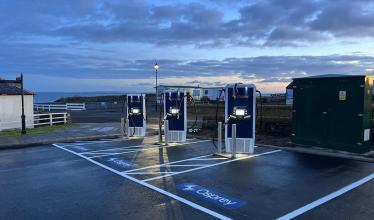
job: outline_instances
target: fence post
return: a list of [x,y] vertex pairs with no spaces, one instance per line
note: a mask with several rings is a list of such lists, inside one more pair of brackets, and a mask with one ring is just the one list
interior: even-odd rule
[[169,136],[169,125],[168,120],[165,120],[164,123],[164,129],[165,141],[165,145],[168,146]]
[[218,141],[217,150],[218,154],[221,154],[222,152],[222,122],[218,122]]
[[231,145],[232,149],[231,149],[232,151],[232,158],[236,158],[236,124],[232,124],[232,147]]
[[53,124],[52,113],[50,113],[49,116],[50,122],[50,126],[54,125]]

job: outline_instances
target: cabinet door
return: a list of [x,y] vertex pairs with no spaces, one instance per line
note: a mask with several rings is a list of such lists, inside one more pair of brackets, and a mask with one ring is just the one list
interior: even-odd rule
[[316,145],[314,144],[320,145],[325,132],[323,130],[324,119],[325,115],[322,114],[323,110],[322,106],[325,101],[323,94],[324,92],[320,89],[316,89],[316,84],[306,83],[301,84],[294,88],[293,123],[293,132],[295,135],[294,139],[296,143],[305,144]]
[[327,107],[326,128],[326,132],[323,139],[326,145],[336,148],[340,148],[343,150],[347,147],[355,147],[358,143],[362,143],[361,137],[363,133],[362,120],[363,122],[363,107],[364,105],[363,100],[364,88],[361,86],[359,81],[354,81],[338,81],[329,87],[325,97],[328,98]]

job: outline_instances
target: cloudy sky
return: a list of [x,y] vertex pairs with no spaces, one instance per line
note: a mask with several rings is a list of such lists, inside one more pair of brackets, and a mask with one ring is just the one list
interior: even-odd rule
[[0,0],[0,78],[14,78],[20,71],[25,74],[28,88],[36,92],[45,91],[150,91],[154,83],[153,63],[160,63],[159,75],[161,84],[189,84],[205,86],[220,86],[230,82],[243,82],[254,83],[262,90],[268,92],[284,91],[284,86],[294,77],[324,74],[363,74],[374,70],[374,3],[370,0],[231,0],[178,0],[174,1],[162,0],[49,0]]

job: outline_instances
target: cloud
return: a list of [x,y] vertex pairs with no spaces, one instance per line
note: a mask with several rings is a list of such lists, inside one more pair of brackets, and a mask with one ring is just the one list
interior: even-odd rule
[[[351,38],[374,37],[374,5],[368,0],[349,1],[341,0],[332,1],[326,0],[281,0],[241,1],[234,4],[229,1],[203,1],[188,3],[172,3],[156,4],[141,0],[121,1],[101,1],[97,0],[73,1],[57,1],[53,3],[36,1],[9,1],[0,5],[0,19],[4,21],[0,26],[0,39],[21,39],[25,36],[47,36],[79,42],[98,42],[102,43],[119,42],[127,42],[144,43],[154,45],[172,45],[176,46],[191,45],[198,47],[223,47],[234,45],[251,47],[258,46],[276,47],[293,46],[303,46],[308,43],[344,38]],[[233,11],[237,12],[235,16],[225,16]]]
[[[76,82],[75,88],[79,88],[78,82],[88,86],[84,81],[95,83],[90,89],[100,85],[104,88],[120,88],[121,84],[142,88],[151,87],[154,79],[153,65],[156,59],[160,63],[159,78],[168,83],[192,83],[211,86],[220,86],[231,81],[241,81],[266,84],[277,84],[279,88],[294,77],[323,74],[363,74],[367,71],[373,71],[373,57],[368,55],[352,54],[343,54],[354,47],[344,47],[347,43],[352,44],[369,41],[374,38],[374,2],[367,0],[346,1],[342,0],[266,0],[238,1],[220,0],[184,1],[116,0],[57,0],[53,2],[25,0],[16,1],[2,0],[0,7],[0,22],[0,73],[14,74],[22,71],[31,78],[38,75],[34,80],[45,90],[54,89],[53,85],[43,84],[40,80],[43,76],[53,78],[63,88]],[[326,48],[334,50],[338,55],[312,56],[303,56],[303,54],[329,54]],[[298,50],[301,46],[320,45],[308,50]],[[282,54],[295,54],[295,56],[277,56],[278,48]],[[259,56],[254,54],[271,54],[274,56]],[[361,49],[369,52],[370,46]],[[67,79],[64,86],[63,79]]]
[[314,30],[326,32],[330,33],[336,36],[346,36],[350,37],[367,36],[374,37],[374,12],[373,8],[370,8],[370,1],[363,0],[353,1],[345,1],[339,0],[332,4],[328,4],[324,9],[319,12],[315,19],[309,22],[308,25]]
[[[325,74],[364,74],[368,72],[373,72],[374,56],[353,54],[349,55],[307,56],[264,56],[241,58],[209,59],[159,59],[159,83],[188,84],[199,84],[203,86],[221,86],[229,82],[241,81],[255,83],[283,83],[290,82],[291,78]],[[117,90],[121,85],[138,86],[145,88],[151,88],[154,83],[154,72],[153,68],[154,60],[146,59],[140,59],[134,60],[122,58],[121,56],[112,57],[105,54],[102,55],[88,49],[83,48],[77,53],[54,52],[55,45],[47,45],[43,46],[23,44],[14,50],[9,54],[10,50],[2,45],[4,50],[0,50],[0,73],[8,73],[17,74],[23,70],[26,77],[33,81],[33,76],[39,76],[34,81],[43,90],[65,87],[69,89],[72,82],[83,82],[87,86],[88,82],[95,82],[89,89],[96,87],[98,91],[101,85],[108,89],[112,83]],[[58,77],[59,87],[55,87],[50,84],[50,80],[41,81],[43,75],[46,79]]]
[[189,81],[186,83],[192,84],[196,84],[205,83],[203,81],[197,80],[192,80],[194,81]]

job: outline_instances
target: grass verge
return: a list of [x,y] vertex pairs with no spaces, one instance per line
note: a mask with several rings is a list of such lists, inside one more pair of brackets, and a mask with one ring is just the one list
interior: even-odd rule
[[[33,128],[28,128],[27,131],[27,135],[35,135],[44,134],[52,132],[59,130],[65,129],[70,127],[73,125],[70,123],[66,123],[68,124],[58,125],[48,126]],[[6,137],[21,136],[21,129],[12,129],[10,130],[1,131],[0,133],[0,137]]]

